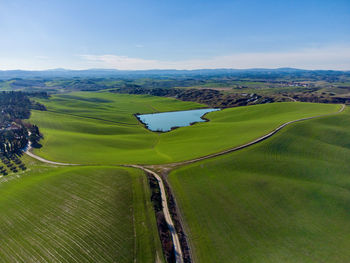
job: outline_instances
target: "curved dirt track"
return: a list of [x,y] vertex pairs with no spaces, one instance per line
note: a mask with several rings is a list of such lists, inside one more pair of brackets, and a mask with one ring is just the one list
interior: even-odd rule
[[[178,234],[176,232],[173,221],[171,217],[167,202],[166,193],[163,181],[161,177],[157,173],[149,169],[157,169],[164,170],[168,172],[173,168],[178,166],[185,165],[219,156],[246,148],[250,146],[260,142],[272,136],[285,127],[290,124],[302,121],[307,120],[328,116],[336,114],[343,112],[346,106],[343,103],[341,108],[338,112],[327,114],[310,117],[303,118],[296,120],[287,122],[281,125],[269,133],[258,138],[250,142],[243,145],[232,148],[216,153],[208,155],[194,159],[181,162],[167,164],[161,165],[150,165],[146,166],[136,165],[123,165],[126,166],[137,168],[152,174],[158,181],[161,193],[163,210],[164,215],[173,239],[175,253],[176,259],[176,263],[183,263],[183,254],[179,240]],[[56,162],[47,160],[34,154],[30,152],[31,146],[29,143],[28,148],[25,153],[33,158],[38,160],[42,162],[54,165],[71,166],[81,164],[64,163]]]
[[196,162],[207,159],[212,158],[219,156],[239,150],[243,149],[267,139],[268,138],[272,136],[285,127],[290,124],[302,121],[307,120],[338,114],[344,111],[346,105],[342,104],[342,107],[337,112],[333,113],[326,114],[303,118],[287,122],[281,125],[269,133],[258,138],[252,141],[242,145],[222,151],[197,158],[185,161],[172,163],[163,165],[151,165],[148,167],[175,167],[177,166],[190,164]]
[[163,181],[159,175],[155,172],[142,166],[138,165],[130,165],[130,167],[138,168],[153,175],[157,180],[159,184],[162,201],[162,207],[165,218],[171,234],[174,246],[175,255],[176,259],[176,263],[182,263],[183,261],[183,255],[178,235],[176,232],[176,230],[172,219],[170,213],[168,206],[166,193]]
[[63,163],[51,161],[47,160],[36,155],[32,153],[31,153],[28,149],[25,153],[29,156],[39,161],[50,164],[54,165],[65,166],[76,166],[80,164]]
[[50,161],[41,157],[36,155],[30,151],[32,149],[31,144],[29,141],[26,151],[24,153],[31,157],[35,159],[44,163],[53,164],[51,165],[68,166],[76,166],[80,164],[65,163]]

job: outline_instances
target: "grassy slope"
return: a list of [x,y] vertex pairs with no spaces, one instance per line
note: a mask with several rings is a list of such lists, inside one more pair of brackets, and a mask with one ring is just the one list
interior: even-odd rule
[[30,170],[20,176],[9,176],[0,178],[0,248],[0,254],[1,262],[133,262],[134,258],[139,262],[155,262],[156,257],[162,260],[162,254],[155,222],[154,212],[149,200],[150,194],[145,176],[139,170],[111,167],[63,167],[57,168],[41,165],[31,161]]
[[344,114],[294,124],[268,140],[244,150],[210,160],[200,162],[174,171],[169,178],[188,227],[195,256],[198,262],[344,262],[350,262],[350,112],[348,108]]
[[44,147],[34,152],[47,159],[65,162],[86,163],[102,163],[106,164],[117,163],[166,163],[190,159],[212,153],[248,142],[268,132],[284,122],[304,117],[334,112],[338,109],[340,105],[333,105],[302,103],[284,103],[234,108],[208,114],[211,121],[206,123],[199,123],[190,127],[184,127],[167,133],[159,134],[151,132],[141,126],[133,115],[138,112],[143,113],[158,111],[183,110],[204,106],[190,102],[183,102],[173,99],[148,96],[139,96],[104,93],[75,93],[75,94],[55,96],[47,101],[43,101],[51,112],[42,112],[34,111],[31,121],[38,124],[45,137],[43,141]]
[[42,100],[42,102],[48,105],[49,110],[58,111],[64,113],[79,115],[80,116],[93,117],[111,121],[122,122],[130,124],[139,124],[138,120],[132,115],[135,113],[150,113],[166,111],[185,110],[204,107],[204,105],[191,102],[184,102],[174,99],[143,95],[116,94],[108,92],[101,93],[91,92],[78,92],[74,93],[57,95],[48,100]]
[[173,99],[167,99],[149,96],[136,96],[107,93],[89,93],[85,92],[56,96],[49,100],[43,101],[51,112],[42,112],[34,111],[31,120],[39,125],[45,136],[43,143],[44,147],[35,152],[49,159],[67,161],[73,161],[81,163],[131,163],[136,160],[146,160],[153,162],[159,160],[168,160],[162,155],[153,150],[159,139],[159,135],[149,131],[143,127],[132,114],[139,113],[149,113],[161,111],[184,110],[203,107],[203,105],[190,102],[183,102]]

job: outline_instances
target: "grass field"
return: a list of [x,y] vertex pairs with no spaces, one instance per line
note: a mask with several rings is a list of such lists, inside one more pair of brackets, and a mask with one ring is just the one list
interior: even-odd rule
[[24,157],[29,168],[25,173],[0,178],[0,262],[155,262],[157,258],[163,263],[163,257],[155,221],[155,215],[151,204],[147,180],[141,171],[135,169],[95,166],[77,167],[52,167],[36,163],[28,157]]
[[[147,113],[201,108],[205,105],[167,98],[118,94],[103,92],[97,93],[81,92],[68,94],[54,95],[49,99],[38,100],[47,106],[48,111],[33,111],[30,122],[37,124],[44,135],[42,148],[33,150],[37,154],[51,161],[85,164],[90,166],[55,167],[38,163],[25,155],[24,161],[28,168],[25,172],[0,178],[0,262],[136,262],[164,262],[146,177],[140,170],[112,166],[112,164],[138,163],[145,164],[168,163],[191,159],[223,150],[249,142],[267,133],[283,123],[300,118],[332,113],[340,109],[340,105],[301,103],[278,103],[226,109],[208,114],[209,122],[181,128],[165,133],[156,133],[149,131],[134,118],[134,113]],[[350,260],[350,241],[346,238],[350,233],[350,179],[347,175],[350,171],[350,111],[341,114],[297,124],[282,130],[279,134],[264,142],[245,150],[181,168],[170,175],[170,180],[184,216],[195,258],[200,262],[346,262]]]
[[240,151],[180,168],[170,174],[169,179],[181,210],[183,214],[194,255],[198,262],[318,262],[350,262],[350,112],[348,107],[344,113],[334,116],[311,120],[291,125],[266,141]]
[[34,111],[30,121],[38,125],[44,135],[43,147],[34,152],[47,159],[62,162],[90,164],[116,164],[135,163],[144,164],[167,163],[191,159],[233,147],[250,141],[267,133],[282,123],[300,118],[335,112],[339,109],[339,105],[300,103],[278,103],[226,109],[218,112],[212,112],[206,116],[212,121],[178,129],[170,132],[160,134],[149,131],[142,126],[132,114],[139,113],[149,113],[159,111],[184,110],[198,108],[204,106],[193,102],[184,102],[173,99],[167,98],[106,93],[90,93],[86,92],[52,96],[50,100],[41,100],[49,108],[47,112]]

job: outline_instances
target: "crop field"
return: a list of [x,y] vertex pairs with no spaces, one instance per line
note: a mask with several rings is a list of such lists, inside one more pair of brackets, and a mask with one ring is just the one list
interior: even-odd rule
[[344,262],[350,262],[350,111],[348,107],[343,113],[336,115],[293,124],[267,140],[243,150],[180,168],[168,176],[179,205],[193,249],[194,257],[199,262]]
[[[47,107],[47,111],[33,110],[30,122],[39,126],[44,137],[41,148],[33,149],[34,153],[49,160],[83,165],[59,167],[39,163],[25,155],[21,160],[3,160],[4,177],[0,177],[0,257],[3,262],[164,262],[147,178],[141,170],[115,166],[119,164],[161,164],[193,159],[244,144],[268,133],[283,123],[301,118],[336,113],[341,105],[305,103],[277,103],[225,109],[205,115],[211,121],[177,129],[166,133],[149,132],[133,114],[204,108],[202,104],[146,95],[130,95],[105,92],[77,92],[66,94],[54,95],[48,99],[36,99]],[[306,122],[289,127],[270,139],[245,150],[184,167],[174,171],[169,178],[184,217],[185,226],[195,258],[200,262],[318,262],[327,257],[339,262],[349,259],[350,242],[345,238],[350,232],[348,209],[350,180],[346,176],[349,171],[350,131],[350,111],[344,113]],[[18,173],[10,173],[15,167]]]
[[141,171],[134,169],[103,166],[69,167],[54,167],[37,163],[28,157],[24,157],[28,169],[16,175],[10,175],[0,178],[0,256],[1,262],[154,262],[158,260],[163,263],[163,257],[156,227],[154,212],[149,199],[150,195],[146,178]]
[[227,109],[205,115],[211,122],[199,123],[192,126],[180,128],[167,133],[155,133],[148,130],[140,124],[133,114],[192,109],[204,107],[204,105],[167,98],[155,97],[143,95],[131,95],[107,93],[93,93],[86,92],[52,96],[49,100],[39,100],[47,106],[48,111],[34,111],[30,121],[38,125],[44,135],[42,142],[43,147],[33,152],[49,160],[64,162],[88,164],[117,164],[134,163],[145,164],[168,163],[191,159],[223,150],[246,143],[267,133],[283,123],[300,118],[336,112],[340,107],[339,105],[302,103],[277,103],[234,108]]

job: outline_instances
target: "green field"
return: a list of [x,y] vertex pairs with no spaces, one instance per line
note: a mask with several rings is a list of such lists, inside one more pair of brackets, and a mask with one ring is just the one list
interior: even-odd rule
[[128,95],[108,93],[90,93],[86,92],[52,96],[49,100],[41,100],[47,107],[49,111],[34,111],[30,121],[38,125],[44,135],[42,142],[43,147],[33,152],[49,160],[86,164],[116,164],[135,163],[144,164],[167,163],[191,159],[223,150],[246,143],[265,134],[285,122],[305,117],[336,112],[341,107],[338,105],[303,103],[278,103],[226,109],[218,112],[213,112],[207,115],[211,122],[196,124],[190,127],[183,127],[167,133],[156,133],[149,131],[141,125],[132,114],[139,113],[147,113],[165,111],[194,109],[205,106],[191,102],[183,102],[175,99],[138,95]]
[[163,263],[163,257],[155,221],[154,211],[150,201],[150,195],[147,180],[142,172],[134,169],[103,166],[69,167],[54,167],[37,163],[26,156],[25,161],[29,169],[25,172],[18,175],[11,175],[0,178],[0,262],[154,262],[158,260]]
[[284,129],[276,135],[265,141],[240,151],[180,168],[170,174],[169,179],[180,207],[193,250],[194,257],[199,262],[310,262],[350,262],[350,112],[348,107],[345,112],[338,115],[316,119],[294,124]]
[[[5,262],[21,261],[32,262],[154,262],[163,258],[146,177],[141,171],[111,165],[131,163],[157,164],[187,160],[213,153],[249,142],[269,132],[283,123],[301,118],[334,113],[340,109],[340,105],[304,103],[278,103],[232,108],[208,114],[209,122],[181,128],[165,133],[156,133],[149,131],[133,116],[137,113],[146,113],[200,108],[205,105],[168,98],[137,95],[81,92],[57,95],[39,101],[47,106],[48,111],[33,111],[30,122],[37,124],[44,135],[41,148],[33,150],[36,154],[53,161],[85,164],[89,166],[56,167],[40,164],[25,156],[25,161],[29,169],[19,176],[13,175],[0,178],[0,248],[0,257]],[[350,144],[344,142],[350,141],[350,111],[340,114],[292,125],[267,141],[245,150],[181,168],[172,173],[169,178],[184,217],[184,221],[195,258],[200,262],[319,262],[328,257],[340,262],[349,259],[350,242],[345,238],[350,232],[348,211],[350,179],[345,178],[349,170]]]

